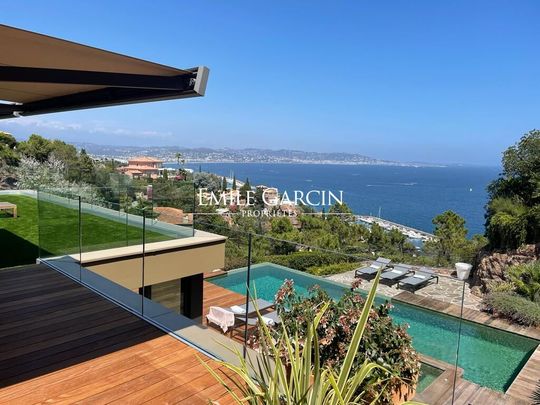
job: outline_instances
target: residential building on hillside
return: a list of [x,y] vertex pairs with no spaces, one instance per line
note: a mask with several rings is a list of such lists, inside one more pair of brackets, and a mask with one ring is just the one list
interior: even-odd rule
[[127,175],[133,178],[137,178],[148,177],[155,178],[159,177],[162,170],[163,161],[159,159],[151,157],[142,156],[138,157],[135,157],[128,159],[128,165],[118,168],[118,171]]

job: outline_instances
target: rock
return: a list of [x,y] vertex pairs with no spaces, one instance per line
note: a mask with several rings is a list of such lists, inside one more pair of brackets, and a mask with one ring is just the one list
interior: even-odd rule
[[493,252],[486,252],[479,255],[476,261],[471,285],[472,287],[471,292],[477,295],[481,295],[487,292],[487,286],[490,281],[509,281],[506,274],[509,267],[516,265],[528,263],[536,260],[540,260],[540,243],[535,245],[524,245],[516,250],[510,251],[505,253]]
[[3,165],[0,161],[0,190],[11,189],[12,189],[16,188],[16,184],[17,180],[14,176],[13,172],[9,166]]
[[0,176],[0,190],[9,189],[15,189],[17,180],[13,177],[9,176],[3,177],[4,176]]

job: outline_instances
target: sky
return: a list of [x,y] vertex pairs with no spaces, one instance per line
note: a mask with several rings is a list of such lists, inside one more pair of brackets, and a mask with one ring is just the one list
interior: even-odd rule
[[205,65],[211,68],[206,97],[62,113],[0,121],[0,127],[22,139],[32,133],[73,141],[117,145],[162,145],[186,147],[239,148],[248,147],[360,153],[377,158],[405,161],[499,165],[502,151],[531,129],[540,127],[540,50],[540,1],[501,1],[299,1],[144,1],[140,0],[79,2],[52,0],[46,2],[29,0],[3,3],[0,18],[1,23],[181,68]]

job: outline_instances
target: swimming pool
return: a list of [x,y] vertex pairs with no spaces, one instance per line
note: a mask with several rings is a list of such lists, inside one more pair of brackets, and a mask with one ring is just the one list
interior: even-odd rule
[[[462,321],[458,364],[464,371],[464,378],[483,386],[500,391],[505,391],[536,348],[539,342],[522,336],[467,321]],[[444,314],[399,302],[394,301],[391,316],[399,324],[406,323],[410,326],[408,330],[413,340],[413,345],[418,352],[450,364],[455,364],[458,341],[459,319]],[[293,279],[296,291],[301,294],[307,294],[310,287],[317,284],[329,293],[331,297],[337,299],[348,289],[345,285],[270,263],[262,263],[251,266],[251,291],[256,291],[257,297],[273,301],[276,292],[282,284],[284,279]],[[227,275],[215,277],[207,281],[242,294],[246,294],[246,269],[231,270]],[[381,303],[388,298],[380,296],[377,300]]]

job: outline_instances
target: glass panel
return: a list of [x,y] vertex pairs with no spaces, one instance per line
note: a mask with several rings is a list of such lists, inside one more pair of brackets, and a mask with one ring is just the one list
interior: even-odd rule
[[146,241],[147,243],[178,239],[193,236],[193,222],[194,186],[192,182],[176,181],[160,179],[150,184],[143,190],[140,193],[146,201]]
[[37,195],[38,203],[39,258],[45,260],[73,277],[80,279],[80,203],[78,195],[65,190],[49,188],[39,190]]
[[[244,270],[233,290],[223,287],[221,281],[229,270],[239,268],[243,270],[248,266],[249,240],[248,234],[234,231],[222,225],[214,224],[210,221],[199,225],[194,237],[188,248],[184,248],[182,240],[168,242],[168,251],[156,251],[151,243],[145,244],[144,269],[144,288],[145,296],[143,308],[144,315],[214,356],[232,360],[235,356],[221,344],[231,347],[236,345],[239,350],[243,350],[245,340],[254,320],[250,319],[246,325],[246,314],[248,318],[254,317],[254,311],[242,312],[247,300],[247,280]],[[146,234],[153,231],[146,228]]]
[[140,293],[143,283],[142,279],[143,257],[144,217],[134,210],[130,201],[130,190],[95,189],[81,197],[81,247],[82,251],[81,258],[82,267],[81,272],[82,281],[121,304],[138,313],[142,313],[142,297]]
[[385,396],[400,395],[404,398],[415,399],[430,403],[452,393],[454,376],[461,377],[462,371],[456,368],[457,353],[459,340],[461,305],[463,300],[463,282],[447,274],[445,270],[425,267],[414,263],[401,262],[399,256],[395,260],[380,258],[377,254],[351,253],[315,247],[266,236],[253,236],[253,263],[251,267],[250,286],[259,298],[275,301],[279,317],[292,334],[313,317],[323,301],[332,302],[324,319],[328,326],[320,329],[321,360],[332,364],[345,356],[345,346],[341,346],[351,338],[356,318],[371,287],[377,271],[382,271],[370,324],[360,348],[361,358],[386,365],[393,373],[400,376],[401,380],[392,381],[384,390]]

